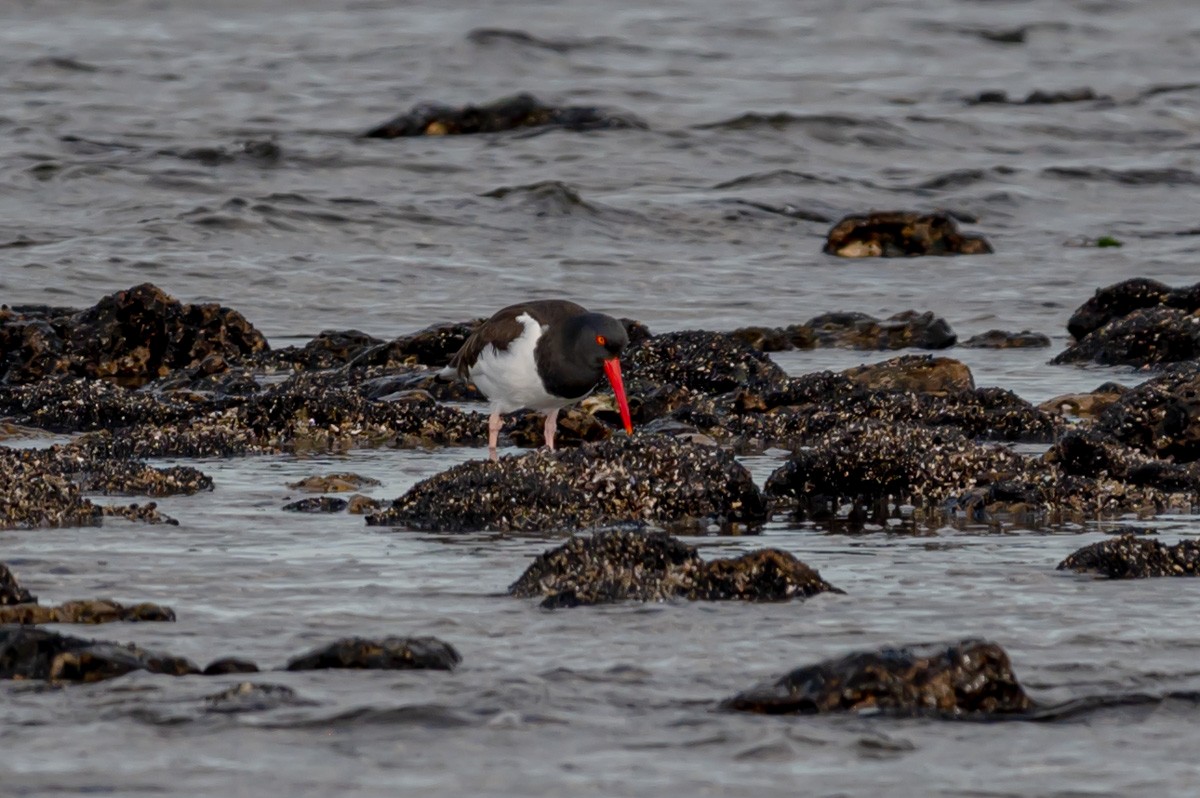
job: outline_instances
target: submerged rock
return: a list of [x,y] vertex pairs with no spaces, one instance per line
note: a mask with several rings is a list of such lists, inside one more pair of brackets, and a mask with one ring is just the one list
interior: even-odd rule
[[703,562],[695,548],[661,532],[613,531],[600,531],[588,537],[574,537],[563,545],[540,554],[508,591],[511,595],[524,598],[544,597],[541,607],[555,608],[627,601],[665,601],[671,599],[777,601],[811,596],[824,591],[842,592],[821,579],[819,573],[788,553],[773,549],[758,550],[736,557]]
[[433,637],[368,639],[355,637],[342,639],[289,661],[286,670],[294,671],[343,668],[350,669],[380,669],[384,670],[421,669],[453,670],[461,661],[461,656],[452,646]]
[[367,486],[373,487],[381,484],[380,480],[348,472],[342,472],[323,475],[314,475],[292,483],[288,483],[286,487],[316,493],[352,492]]
[[823,314],[808,321],[805,326],[812,330],[817,346],[866,350],[890,350],[906,348],[943,349],[954,345],[958,338],[946,321],[930,312],[920,313],[910,310],[895,314],[883,321],[863,313],[841,312]]
[[69,682],[90,683],[118,677],[137,670],[173,675],[196,674],[200,672],[194,664],[183,658],[152,653],[131,644],[124,645],[67,636],[38,627],[28,626],[0,626],[0,679],[35,679],[53,682]]
[[175,620],[174,611],[170,608],[147,602],[128,606],[106,599],[69,601],[57,606],[44,606],[33,603],[18,604],[11,606],[0,606],[0,624],[13,624],[32,625],[54,623],[83,624],[99,624],[124,621],[131,622],[170,622]]
[[214,713],[233,713],[266,711],[283,706],[295,706],[312,703],[301,699],[293,689],[284,685],[272,684],[256,684],[249,682],[241,682],[236,685],[218,693],[205,697],[206,711]]
[[702,529],[711,524],[723,529],[754,528],[766,520],[767,506],[749,472],[728,452],[667,437],[620,437],[559,452],[536,451],[522,456],[464,463],[417,484],[385,511],[367,518],[367,524],[403,526],[415,529],[455,532],[482,530],[519,531],[582,529],[637,521],[678,529]]
[[966,235],[959,232],[956,221],[946,213],[921,214],[916,212],[890,211],[846,216],[829,231],[823,252],[827,254],[853,258],[864,257],[905,257],[935,255],[989,254],[994,251],[984,237]]
[[776,681],[753,688],[723,702],[726,709],[767,714],[813,714],[833,712],[882,712],[890,715],[965,718],[1027,714],[1036,707],[1015,676],[1007,653],[997,644],[979,640],[965,640],[957,643],[928,645],[857,653],[794,670]]
[[1114,579],[1135,579],[1170,576],[1196,576],[1200,571],[1200,541],[1185,538],[1174,545],[1166,545],[1155,539],[1131,534],[1122,534],[1082,548],[1071,554],[1058,565],[1058,570],[1072,570],[1082,573],[1095,573]]
[[1103,100],[1108,100],[1112,98],[1099,95],[1089,86],[1075,89],[1054,91],[1034,90],[1023,99],[1010,99],[1007,93],[1003,91],[985,91],[973,97],[967,99],[968,104],[1002,104],[1035,105],[1059,104]]
[[257,664],[251,661],[232,657],[224,657],[211,662],[203,669],[203,675],[224,675],[236,673],[256,673],[260,670]]
[[366,132],[364,137],[385,138],[493,133],[529,128],[552,127],[575,131],[628,128],[645,128],[647,124],[633,115],[585,106],[549,106],[528,93],[520,93],[485,105],[456,107],[433,103],[418,104],[408,111]]
[[1093,362],[1104,365],[1130,365],[1140,367],[1152,367],[1175,362],[1200,359],[1200,314],[1169,307],[1139,308],[1091,332],[1054,357],[1051,362],[1056,364]]
[[959,344],[966,348],[1000,349],[1019,348],[1039,348],[1048,347],[1052,344],[1050,338],[1043,334],[1025,330],[1018,332],[1011,332],[999,330],[991,330],[974,336]]
[[315,513],[335,513],[348,509],[348,500],[335,497],[322,496],[302,499],[283,506],[281,510],[292,512]]

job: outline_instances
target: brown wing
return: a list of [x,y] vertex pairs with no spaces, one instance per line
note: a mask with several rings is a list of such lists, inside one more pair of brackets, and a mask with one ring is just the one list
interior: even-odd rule
[[575,303],[564,300],[538,300],[509,306],[497,312],[476,329],[450,361],[449,365],[460,377],[467,378],[471,367],[476,363],[485,346],[492,345],[503,352],[525,329],[523,324],[516,319],[526,313],[543,325],[550,324],[556,321],[587,312],[584,308]]

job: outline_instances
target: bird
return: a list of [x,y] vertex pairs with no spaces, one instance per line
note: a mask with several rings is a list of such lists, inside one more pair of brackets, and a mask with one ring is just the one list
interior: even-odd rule
[[614,392],[624,428],[630,435],[633,429],[619,359],[629,340],[624,324],[609,315],[591,312],[571,301],[556,299],[530,301],[511,305],[500,310],[474,330],[441,373],[444,377],[459,377],[474,383],[490,404],[488,449],[490,460],[497,460],[498,435],[502,427],[501,415],[525,408],[545,413],[545,445],[553,452],[558,411],[587,397],[605,376]]

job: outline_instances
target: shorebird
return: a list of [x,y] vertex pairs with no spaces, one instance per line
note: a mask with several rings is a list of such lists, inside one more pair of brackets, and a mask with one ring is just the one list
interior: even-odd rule
[[497,446],[502,414],[525,408],[545,413],[545,444],[553,451],[558,411],[588,396],[604,376],[612,386],[626,432],[632,433],[632,424],[623,382],[619,358],[629,339],[623,324],[611,316],[590,312],[574,302],[562,300],[537,300],[503,308],[476,329],[442,372],[470,380],[490,401],[489,434],[489,457],[498,460]]

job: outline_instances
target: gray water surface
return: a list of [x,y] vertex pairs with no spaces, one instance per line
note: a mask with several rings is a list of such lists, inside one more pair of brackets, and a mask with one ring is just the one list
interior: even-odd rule
[[[24,0],[0,9],[0,301],[88,306],[106,293],[149,280],[185,301],[219,301],[244,313],[277,346],[351,326],[387,338],[434,322],[472,318],[522,298],[565,295],[663,330],[801,322],[823,311],[935,310],[964,338],[991,328],[1045,332],[1062,348],[1068,314],[1099,286],[1141,274],[1175,284],[1195,282],[1200,143],[1200,17],[1190,2],[901,0],[569,3],[202,2]],[[202,662],[237,654],[269,667],[341,635],[433,634],[457,646],[465,661],[455,673],[264,673],[252,681],[292,686],[304,703],[239,714],[208,712],[204,698],[242,679],[138,676],[64,690],[16,683],[0,687],[0,795],[731,795],[1060,796],[1195,795],[1197,706],[1183,698],[1045,723],[958,724],[863,717],[769,718],[715,712],[717,700],[804,663],[878,645],[983,636],[1005,645],[1024,684],[1038,700],[1197,690],[1200,602],[1191,579],[1113,583],[1054,572],[1056,562],[1105,531],[955,530],[852,536],[775,523],[758,538],[694,540],[708,557],[769,544],[794,552],[847,592],[798,603],[622,605],[551,613],[501,594],[551,539],[489,535],[449,536],[367,528],[360,517],[283,514],[291,480],[346,469],[383,480],[370,494],[382,499],[481,451],[452,449],[195,462],[216,480],[215,493],[161,501],[178,528],[107,521],[102,528],[0,532],[0,556],[44,602],[101,595],[173,605],[179,622],[61,630],[161,648]],[[650,130],[364,141],[354,135],[419,101],[482,102],[525,89],[556,103],[610,105],[642,116]],[[827,223],[798,219],[877,208],[950,209],[973,218],[998,251],[992,257],[845,261],[819,254]],[[1146,376],[1126,370],[1048,367],[1049,351],[951,350],[973,368],[978,384],[1008,387],[1031,401]],[[993,89],[1015,96],[1087,86],[1110,100],[1054,105],[968,105],[963,99]],[[885,358],[886,354],[818,351],[777,355],[792,374]],[[1196,517],[1157,520],[1164,540],[1200,533]],[[562,184],[491,199],[484,192],[546,181]],[[277,160],[247,154],[244,141],[278,143]],[[997,43],[980,34],[1024,28],[1025,43]],[[1074,245],[1105,234],[1124,241],[1118,250]],[[781,452],[747,460],[763,480]]]

